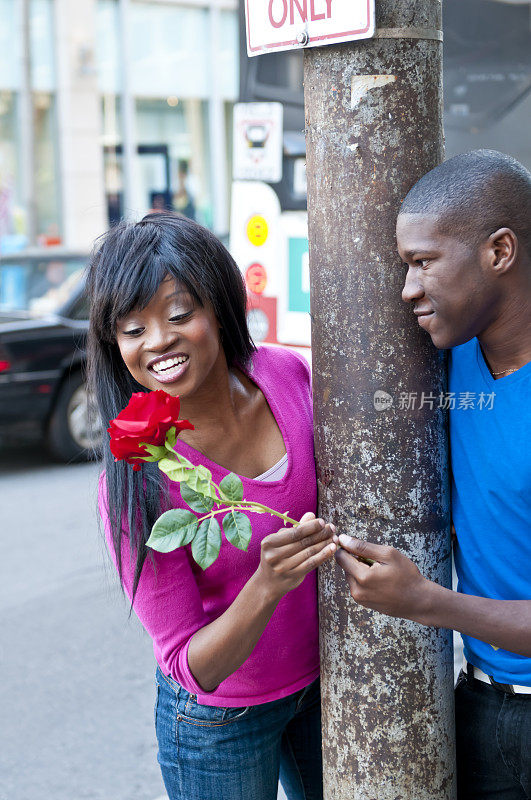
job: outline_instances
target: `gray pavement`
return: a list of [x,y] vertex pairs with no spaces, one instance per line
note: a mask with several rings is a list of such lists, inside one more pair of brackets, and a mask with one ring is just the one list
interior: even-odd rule
[[52,465],[38,446],[19,451],[0,451],[0,496],[4,565],[0,590],[0,609],[2,615],[0,705],[2,712],[0,758],[0,797],[4,800],[154,800],[165,794],[156,759],[156,745],[153,726],[154,663],[150,640],[134,618],[130,622],[111,570],[104,568],[106,560],[97,528],[96,492],[98,465]]

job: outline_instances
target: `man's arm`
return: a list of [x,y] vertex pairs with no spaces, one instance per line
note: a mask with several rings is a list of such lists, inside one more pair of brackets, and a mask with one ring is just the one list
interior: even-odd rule
[[[341,548],[334,557],[345,571],[352,598],[360,604],[391,616],[409,619],[425,625],[452,629],[486,642],[496,647],[531,658],[531,600],[506,601],[461,594],[445,588],[423,577],[414,563],[396,549],[354,539],[343,534],[339,538]],[[371,566],[358,560],[357,556],[374,561]]]

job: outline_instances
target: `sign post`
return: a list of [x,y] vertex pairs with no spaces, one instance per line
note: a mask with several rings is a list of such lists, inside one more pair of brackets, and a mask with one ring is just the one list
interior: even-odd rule
[[[395,224],[401,201],[416,180],[442,160],[441,0],[378,0],[376,38],[354,44],[310,49],[305,53],[304,81],[305,95],[315,431],[320,516],[335,522],[341,531],[382,544],[392,544],[410,556],[429,579],[451,586],[447,436],[444,412],[435,399],[445,390],[445,363],[400,297],[405,274],[396,251]],[[452,633],[389,617],[361,608],[349,597],[344,574],[334,562],[320,571],[320,618],[325,800],[453,800],[455,796]]]

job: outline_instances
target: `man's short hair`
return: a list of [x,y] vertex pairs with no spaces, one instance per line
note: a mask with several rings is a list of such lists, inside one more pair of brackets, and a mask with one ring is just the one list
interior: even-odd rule
[[460,154],[444,162],[423,176],[412,188],[403,202],[399,214],[434,215],[438,217],[441,229],[445,233],[476,245],[501,227],[508,227],[514,232],[527,252],[531,257],[531,173],[520,163],[508,155],[492,150],[483,149]]

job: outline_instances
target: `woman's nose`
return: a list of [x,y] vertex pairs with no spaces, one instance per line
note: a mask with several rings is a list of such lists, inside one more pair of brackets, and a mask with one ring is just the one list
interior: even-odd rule
[[148,334],[146,340],[146,347],[151,350],[163,353],[166,350],[174,343],[178,340],[179,336],[176,328],[168,325],[157,323],[152,323],[148,329]]
[[409,266],[406,276],[404,286],[402,292],[402,298],[404,302],[411,302],[422,297],[424,293],[424,291],[418,275],[418,270],[414,270]]

